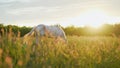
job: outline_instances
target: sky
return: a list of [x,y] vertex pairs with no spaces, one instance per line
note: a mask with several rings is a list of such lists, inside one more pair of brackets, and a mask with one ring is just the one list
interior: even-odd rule
[[35,26],[39,24],[43,24],[50,25],[60,24],[60,25],[65,27],[68,26],[74,25],[75,26],[84,26],[88,25],[93,26],[99,26],[106,23],[111,24],[119,23],[120,21],[120,0],[0,0],[0,23],[7,25],[8,24],[20,26]]

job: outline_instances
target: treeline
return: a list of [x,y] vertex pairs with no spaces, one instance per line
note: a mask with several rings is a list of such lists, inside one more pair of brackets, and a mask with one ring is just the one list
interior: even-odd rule
[[67,35],[71,35],[84,36],[117,36],[115,37],[120,36],[120,24],[115,24],[113,25],[109,24],[105,24],[100,27],[96,28],[88,26],[82,27],[77,27],[71,26],[67,27],[64,29]]
[[[120,24],[115,24],[113,25],[109,24],[105,24],[103,25],[99,28],[94,28],[89,26],[81,27],[69,26],[62,29],[65,31],[66,35],[74,36],[72,35],[81,36],[120,36]],[[33,28],[31,27],[27,27],[25,26],[21,27],[14,25],[6,25],[6,26],[2,24],[0,24],[0,34],[2,34],[2,30],[6,31],[5,32],[5,33],[9,32],[9,28],[10,30],[11,28],[15,35],[19,34],[17,33],[20,32],[20,36],[23,36],[27,33]]]
[[21,37],[25,35],[27,33],[33,28],[31,27],[27,27],[25,26],[21,27],[14,25],[6,25],[6,26],[2,24],[0,24],[0,33],[2,36],[2,32],[4,29],[4,34],[8,33],[10,30],[11,28],[12,30],[12,31],[17,37],[17,35],[19,32]]

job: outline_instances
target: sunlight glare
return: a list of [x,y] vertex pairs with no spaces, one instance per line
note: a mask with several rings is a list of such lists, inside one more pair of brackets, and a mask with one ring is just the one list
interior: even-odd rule
[[86,12],[85,12],[82,14],[81,14],[80,18],[79,18],[82,23],[86,23],[84,24],[90,26],[95,27],[99,27],[103,24],[104,24],[107,17],[107,15],[101,10],[90,10]]

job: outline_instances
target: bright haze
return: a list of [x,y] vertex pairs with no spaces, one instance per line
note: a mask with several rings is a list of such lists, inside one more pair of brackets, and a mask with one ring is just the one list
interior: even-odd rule
[[65,27],[68,26],[72,25],[77,26],[85,26],[87,25],[97,27],[101,25],[106,23],[111,24],[119,23],[120,21],[120,0],[0,0],[0,23],[7,25],[8,24],[22,26],[34,26],[40,24],[45,24],[50,25],[59,24]]

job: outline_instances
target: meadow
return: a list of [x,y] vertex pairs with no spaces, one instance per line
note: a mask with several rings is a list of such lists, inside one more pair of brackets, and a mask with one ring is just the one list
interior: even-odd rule
[[24,39],[21,37],[19,31],[17,35],[16,34],[15,36],[11,29],[10,31],[9,29],[9,33],[4,33],[6,32],[2,31],[2,35],[0,37],[0,68],[120,68],[120,38],[116,37],[104,36],[67,36],[68,42],[67,44],[64,43],[58,40],[52,39],[53,38],[48,38],[42,37],[44,38],[40,40],[41,44],[40,45],[36,45],[35,43],[35,39],[32,37],[28,38],[28,43],[26,44],[24,43]]

